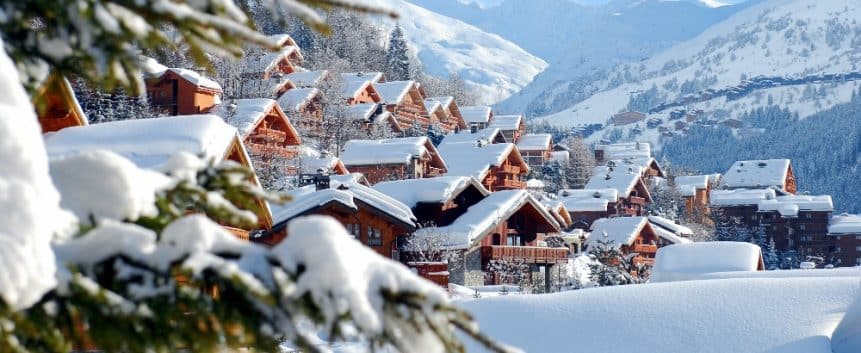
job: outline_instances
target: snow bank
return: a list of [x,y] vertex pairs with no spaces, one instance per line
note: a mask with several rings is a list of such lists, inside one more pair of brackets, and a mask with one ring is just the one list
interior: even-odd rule
[[52,184],[48,171],[48,162],[38,123],[29,98],[20,84],[19,76],[10,58],[0,48],[0,128],[0,212],[0,223],[3,227],[0,231],[0,299],[14,310],[26,308],[36,302],[45,292],[55,285],[54,274],[56,268],[50,242],[54,233],[67,226],[70,216],[60,210],[60,195]]
[[658,282],[681,281],[699,278],[702,274],[721,272],[744,271],[757,271],[761,260],[761,251],[759,247],[752,244],[740,242],[699,242],[687,244],[675,244],[658,249],[650,280],[652,282]]
[[170,179],[161,173],[137,168],[132,162],[114,153],[106,151],[90,151],[77,155],[50,161],[50,173],[55,185],[62,195],[61,206],[71,211],[82,221],[92,219],[96,221],[107,219],[136,221],[140,216],[154,216],[157,212],[155,205],[155,196],[158,191],[170,187],[173,183]]
[[[832,278],[731,279],[711,281],[683,282],[596,288],[546,295],[497,297],[480,300],[461,301],[460,305],[471,312],[486,332],[528,352],[592,352],[615,353],[644,352],[677,353],[832,353],[830,337],[850,306],[859,296],[859,278]],[[857,337],[852,335],[847,332],[834,337],[848,338],[840,353],[861,351]],[[484,352],[476,343],[470,343],[466,349],[471,352]]]

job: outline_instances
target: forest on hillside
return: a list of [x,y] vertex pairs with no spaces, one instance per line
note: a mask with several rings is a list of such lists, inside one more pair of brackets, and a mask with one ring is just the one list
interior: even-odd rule
[[750,125],[743,130],[748,133],[734,134],[731,129],[723,127],[695,127],[686,136],[673,138],[665,141],[661,152],[663,157],[671,161],[674,166],[693,169],[707,173],[724,173],[735,160],[782,158],[791,158],[798,183],[799,193],[828,194],[832,196],[836,214],[844,212],[861,213],[861,195],[855,191],[861,182],[861,96],[856,91],[851,101],[801,120],[789,111],[776,106],[762,108],[747,112],[740,119]]

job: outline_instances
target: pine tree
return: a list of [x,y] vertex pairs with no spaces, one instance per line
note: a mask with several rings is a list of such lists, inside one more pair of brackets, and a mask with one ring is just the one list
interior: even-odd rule
[[408,45],[404,36],[403,30],[400,25],[396,25],[390,34],[389,42],[385,56],[386,72],[387,78],[391,81],[411,80],[411,62]]
[[581,137],[572,137],[561,142],[568,148],[569,154],[569,164],[565,174],[568,187],[578,189],[584,187],[592,175],[592,170],[596,164],[594,154]]

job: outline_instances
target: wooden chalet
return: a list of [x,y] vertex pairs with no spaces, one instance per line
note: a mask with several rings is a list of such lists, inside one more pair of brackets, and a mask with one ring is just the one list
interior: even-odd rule
[[455,101],[454,97],[448,96],[441,97],[434,97],[427,99],[439,102],[443,111],[443,117],[440,121],[440,128],[446,133],[457,132],[463,130],[468,130],[469,126],[464,119],[456,102]]
[[447,172],[448,168],[446,163],[428,137],[414,137],[373,140],[352,140],[346,143],[340,157],[344,164],[350,171],[364,174],[372,184],[383,181],[426,178],[439,176]]
[[674,221],[660,216],[648,216],[648,220],[653,229],[658,237],[658,243],[659,248],[664,246],[676,244],[686,244],[692,242],[693,231],[689,228]]
[[424,98],[419,90],[419,84],[414,81],[394,81],[374,84],[375,89],[379,92],[381,98],[381,102],[385,104],[385,108],[393,115],[397,125],[392,127],[394,131],[399,132],[412,130],[413,131],[427,132],[431,125],[431,117],[424,104]]
[[332,76],[328,70],[319,70],[317,71],[298,71],[285,75],[284,78],[290,81],[298,88],[320,88],[326,81],[331,79]]
[[518,143],[521,137],[525,132],[525,122],[522,115],[494,115],[488,125],[489,128],[499,128],[507,142],[512,143]]
[[426,226],[448,226],[464,213],[470,207],[481,201],[489,193],[475,178],[458,176],[443,176],[433,178],[402,180],[383,182],[375,184],[373,188],[400,201],[412,209],[419,225]]
[[487,128],[493,116],[491,108],[487,106],[466,106],[460,107],[460,111],[464,120],[468,125],[471,132]]
[[468,176],[473,177],[480,181],[485,188],[492,191],[518,189],[526,189],[525,178],[530,169],[514,144],[507,143],[499,144],[488,144],[472,142],[444,142],[438,148],[449,167],[448,175],[457,176]]
[[279,51],[270,51],[260,48],[255,48],[247,49],[245,54],[236,66],[240,69],[241,76],[250,79],[269,79],[276,76],[281,76],[290,74],[299,70],[304,60],[300,50],[295,41],[288,34],[276,34],[268,37],[277,43],[281,48]]
[[750,189],[775,188],[780,191],[792,194],[795,194],[797,190],[796,181],[790,159],[771,159],[769,160],[756,160],[738,161],[733,164],[727,172],[723,174],[723,185],[728,189]]
[[501,132],[498,128],[486,128],[473,132],[466,130],[446,135],[445,135],[441,144],[458,143],[491,144],[501,144],[506,143],[505,139]]
[[309,185],[289,192],[293,200],[281,206],[273,206],[275,225],[268,231],[253,241],[272,246],[277,244],[289,235],[287,231],[287,222],[300,216],[313,215],[327,215],[339,221],[355,238],[381,255],[399,261],[399,254],[397,246],[399,238],[413,232],[416,228],[415,219],[408,207],[396,200],[368,187],[355,183],[343,183],[334,181],[328,184]]
[[676,176],[673,181],[675,187],[684,200],[685,212],[701,221],[705,221],[710,213],[709,206],[709,196],[711,192],[711,177],[708,175],[696,175],[692,176]]
[[441,237],[440,241],[448,250],[464,252],[457,263],[450,264],[450,281],[457,284],[476,285],[510,283],[512,279],[499,274],[489,277],[473,275],[476,273],[489,272],[492,260],[522,260],[533,268],[542,267],[547,271],[553,265],[567,263],[568,249],[564,247],[554,248],[538,246],[546,236],[558,234],[561,230],[559,224],[540,202],[523,190],[508,190],[494,192],[470,207],[448,226],[423,228],[416,231],[415,237]]
[[340,74],[340,80],[342,97],[346,100],[347,104],[376,103],[381,103],[382,99],[379,93],[375,87],[376,84],[382,82],[383,78],[382,74],[377,72],[365,73],[360,72],[356,73],[344,73]]
[[655,256],[661,242],[657,234],[646,217],[617,217],[613,218],[605,218],[597,220],[591,227],[591,234],[586,242],[586,247],[600,246],[600,243],[608,243],[612,246],[618,247],[623,254],[637,253],[633,260],[634,264],[643,265],[654,265]]
[[665,178],[666,176],[662,169],[655,159],[652,157],[650,144],[642,142],[633,142],[631,143],[621,143],[605,145],[597,145],[595,148],[595,160],[598,165],[620,167],[634,167],[641,173],[644,180],[648,185],[654,177],[660,177]]
[[319,136],[322,132],[324,120],[323,117],[323,94],[318,88],[294,88],[282,94],[277,100],[279,106],[292,120],[305,129],[311,136]]
[[607,218],[612,216],[616,216],[617,205],[619,201],[619,194],[617,189],[565,189],[559,191],[558,196],[561,203],[564,204],[571,220],[572,228],[577,229],[588,230],[595,221],[602,218]]
[[617,200],[615,204],[615,208],[611,209],[611,214],[618,216],[642,216],[645,210],[645,206],[652,201],[648,188],[635,167],[610,167],[598,166],[593,169],[593,175],[584,187],[587,190],[601,190],[612,189],[617,191]]
[[517,143],[517,147],[527,164],[531,167],[541,167],[552,159],[552,136],[549,134],[526,134],[521,137]]
[[66,79],[56,72],[52,72],[37,91],[33,99],[33,104],[36,109],[37,116],[43,133],[53,132],[70,127],[88,125],[88,120],[76,98],[73,90],[70,84]]
[[836,259],[836,266],[846,267],[861,266],[861,215],[841,214],[842,215],[833,216],[828,228],[828,236],[832,238],[836,245],[834,252]]
[[[199,115],[116,121],[86,126],[72,127],[60,130],[45,137],[45,144],[50,159],[58,158],[90,151],[103,150],[114,152],[126,158],[139,167],[145,169],[164,170],[172,165],[172,159],[182,157],[181,153],[219,162],[225,160],[229,160],[251,169],[250,158],[235,128],[225,123],[220,117],[213,115]],[[241,229],[227,225],[224,226],[239,238],[249,240],[249,231],[270,229],[272,225],[271,211],[265,201],[257,199],[255,209],[251,210],[257,215],[258,224],[252,228]],[[258,183],[255,177],[253,183]]]
[[428,114],[430,126],[436,128],[445,133],[449,133],[443,129],[441,122],[446,119],[446,115],[441,103],[435,100],[431,99],[424,99],[423,104]]
[[221,101],[222,89],[220,84],[203,76],[199,73],[188,69],[173,68],[160,70],[150,71],[145,78],[147,93],[152,107],[155,111],[170,115],[187,115],[205,113],[210,111]]
[[296,157],[298,153],[298,148],[302,143],[300,136],[276,101],[272,99],[259,98],[255,99],[243,99],[233,100],[219,106],[217,112],[228,123],[236,128],[251,153],[265,157],[278,157],[288,159]]

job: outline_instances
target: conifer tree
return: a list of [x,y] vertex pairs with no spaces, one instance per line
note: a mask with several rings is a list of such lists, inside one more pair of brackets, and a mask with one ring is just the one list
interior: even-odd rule
[[391,81],[411,80],[411,65],[408,46],[402,28],[397,24],[391,32],[385,58],[386,63],[386,76]]

